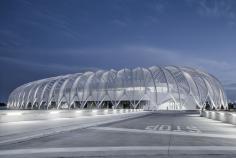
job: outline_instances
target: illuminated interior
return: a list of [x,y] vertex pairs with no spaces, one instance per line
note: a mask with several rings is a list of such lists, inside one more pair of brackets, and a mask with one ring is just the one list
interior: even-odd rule
[[227,103],[225,93],[220,82],[215,77],[210,74],[200,70],[187,67],[168,66],[160,67],[155,66],[148,68],[122,69],[118,71],[114,70],[104,71],[106,70],[99,70],[95,72],[90,72],[71,74],[49,78],[31,82],[23,85],[17,88],[10,94],[8,102],[8,107],[12,109],[85,109],[83,108],[94,109],[106,108],[115,109],[137,109],[142,108],[146,110],[189,110],[203,108],[208,103],[211,108],[227,108]]

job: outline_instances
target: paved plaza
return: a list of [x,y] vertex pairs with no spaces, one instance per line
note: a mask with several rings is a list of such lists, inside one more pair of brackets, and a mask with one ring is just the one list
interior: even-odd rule
[[[200,117],[198,113],[190,112],[137,112],[135,113],[98,116],[90,116],[90,119],[77,118],[33,121],[27,121],[3,123],[0,124],[1,137],[0,153],[1,157],[90,157],[177,157],[203,157],[236,157],[236,126]],[[49,129],[44,127],[48,125]],[[41,133],[45,135],[36,135]],[[7,132],[12,131],[12,133]]]

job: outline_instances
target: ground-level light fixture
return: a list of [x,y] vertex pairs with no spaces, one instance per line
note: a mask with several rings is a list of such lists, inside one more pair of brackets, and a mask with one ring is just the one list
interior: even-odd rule
[[17,116],[22,115],[22,112],[8,112],[7,115],[10,116]]
[[50,114],[58,114],[60,112],[58,111],[50,111]]

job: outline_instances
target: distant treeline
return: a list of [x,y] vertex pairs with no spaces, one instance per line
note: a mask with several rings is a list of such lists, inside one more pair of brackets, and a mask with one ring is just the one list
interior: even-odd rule
[[8,105],[5,103],[1,103],[0,101],[0,107],[3,107]]
[[0,102],[0,110],[6,110],[7,108],[7,104],[2,102]]

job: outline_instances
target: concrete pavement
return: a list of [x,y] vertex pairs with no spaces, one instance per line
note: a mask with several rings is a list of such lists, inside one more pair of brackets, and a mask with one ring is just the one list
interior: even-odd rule
[[[21,141],[31,140],[30,139],[42,137],[58,133],[84,128],[110,122],[118,121],[132,117],[135,117],[144,115],[149,112],[138,111],[128,112],[118,111],[110,112],[105,114],[96,111],[96,114],[94,111],[86,112],[81,112],[72,118],[71,116],[77,112],[75,111],[67,111],[66,114],[72,113],[70,117],[64,115],[45,113],[45,118],[43,119],[41,118],[35,119],[38,118],[33,116],[29,117],[27,115],[27,119],[23,116],[13,116],[15,121],[19,117],[20,121],[16,121],[12,122],[12,116],[9,116],[9,122],[6,122],[7,118],[4,118],[5,122],[0,123],[0,144],[13,143]],[[22,121],[22,117],[25,119]],[[31,120],[32,117],[34,118]]]
[[26,141],[15,143],[0,145],[0,157],[85,157],[158,157],[236,157],[236,126],[201,117],[196,113],[179,112],[179,113],[154,113],[132,117],[118,121],[113,120],[106,123],[94,125],[84,128],[75,129]]

